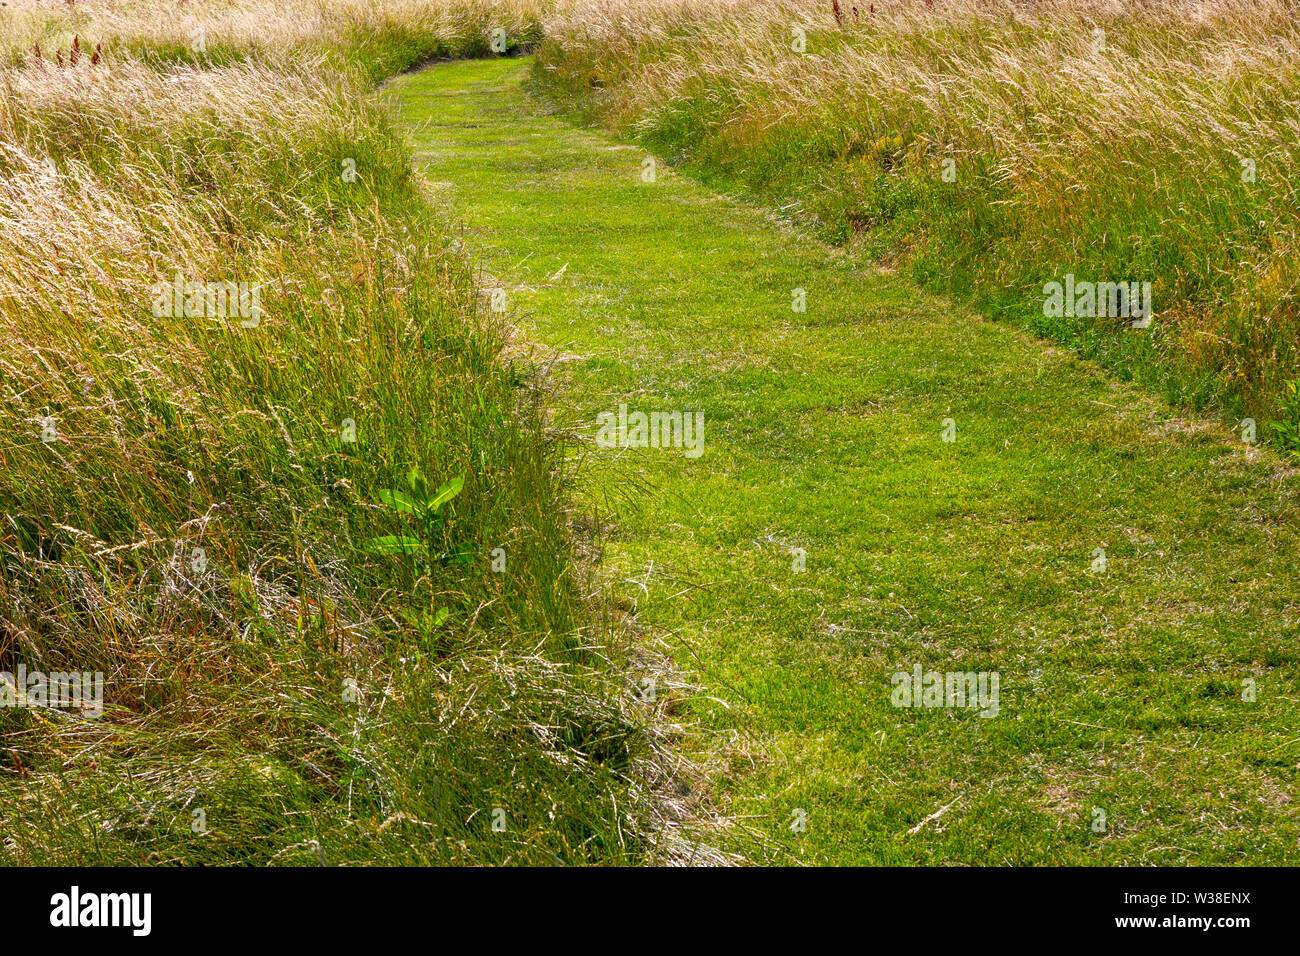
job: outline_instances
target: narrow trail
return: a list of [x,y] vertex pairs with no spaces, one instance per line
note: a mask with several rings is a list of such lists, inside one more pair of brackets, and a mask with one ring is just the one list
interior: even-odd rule
[[[722,804],[762,834],[772,858],[841,863],[1295,863],[1300,699],[1296,477],[1275,458],[1218,427],[1177,417],[1157,401],[1016,330],[988,322],[658,166],[656,182],[643,182],[644,152],[539,113],[522,88],[527,60],[447,63],[397,81],[389,92],[417,148],[417,166],[468,225],[467,241],[528,335],[564,354],[564,403],[593,439],[600,412],[702,412],[703,454],[672,448],[591,449],[584,493],[618,518],[604,561],[644,624],[665,641],[688,676],[729,707],[701,697],[692,712],[733,751],[715,784]],[[996,716],[970,707],[893,706],[894,674],[921,671],[998,673]]]

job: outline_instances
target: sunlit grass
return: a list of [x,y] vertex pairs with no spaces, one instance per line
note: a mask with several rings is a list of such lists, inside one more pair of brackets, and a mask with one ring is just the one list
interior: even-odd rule
[[[0,669],[103,671],[106,713],[94,721],[57,710],[0,709],[0,858],[16,864],[620,862],[646,854],[649,810],[633,771],[655,748],[628,681],[610,667],[623,653],[595,607],[568,517],[568,438],[546,425],[548,390],[502,316],[489,311],[452,225],[426,205],[403,138],[376,99],[371,80],[428,57],[474,52],[487,43],[495,5],[205,5],[179,14],[169,5],[101,4],[19,10],[0,22],[7,63],[0,88],[0,582]],[[406,528],[382,497],[416,468],[433,482],[463,479],[463,491],[441,511],[440,539],[465,560],[421,564],[365,546]],[[156,307],[158,285],[176,282],[257,284],[261,313],[250,318]],[[73,37],[104,55],[70,61]],[[196,25],[207,30],[202,50],[190,40]]]
[[[716,185],[750,189],[837,241],[858,243],[933,288],[973,300],[990,314],[1010,317],[1180,401],[1214,408],[1225,418],[1256,417],[1260,434],[1292,444],[1300,409],[1287,398],[1300,353],[1300,318],[1296,310],[1296,162],[1300,155],[1300,116],[1296,109],[1298,31],[1294,5],[1283,0],[1180,0],[1159,4],[1099,0],[880,2],[842,5],[838,22],[829,3],[809,0],[579,0],[549,19],[536,73],[539,87],[575,111],[625,132]],[[1098,281],[1152,281],[1157,317],[1141,334],[1109,319],[1054,319],[1042,315],[1043,285],[1068,273]]]

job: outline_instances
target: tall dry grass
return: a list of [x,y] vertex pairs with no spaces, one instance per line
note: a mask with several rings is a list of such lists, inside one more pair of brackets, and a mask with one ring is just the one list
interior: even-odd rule
[[324,56],[334,65],[354,66],[374,81],[383,79],[427,59],[487,55],[493,29],[505,28],[510,51],[538,41],[544,0],[290,0],[275,4],[260,0],[177,2],[170,0],[80,0],[76,3],[24,3],[0,18],[0,59],[11,64],[27,60],[38,45],[52,57],[56,51],[67,51],[77,35],[93,44],[103,41],[112,52],[154,63],[223,64],[253,58],[265,65],[284,67],[304,57]]
[[[622,654],[589,598],[567,511],[567,439],[546,424],[548,388],[499,317],[483,308],[476,275],[409,172],[409,151],[369,84],[373,71],[486,42],[485,5],[220,6],[182,14],[164,5],[107,4],[21,11],[0,21],[8,57],[0,80],[0,669],[103,671],[106,712],[96,720],[56,709],[0,708],[0,859],[16,864],[625,862],[646,854],[649,805],[637,766],[653,752],[655,732],[615,664]],[[414,466],[432,482],[460,476],[465,490],[447,509],[440,544],[468,559],[424,565],[367,547],[378,536],[408,532],[407,518],[382,503]],[[235,316],[155,312],[156,282],[261,282],[261,314],[251,327]],[[229,51],[182,48],[195,21],[209,22]],[[72,37],[104,56],[68,64]],[[437,16],[467,33],[425,36]],[[504,571],[491,567],[494,548],[507,555]]]
[[[576,0],[549,18],[536,73],[540,86],[575,111],[618,129],[722,182],[741,185],[799,212],[836,240],[862,242],[884,259],[902,262],[929,285],[972,298],[991,313],[1013,317],[1183,401],[1268,420],[1283,444],[1300,445],[1300,408],[1291,397],[1300,340],[1294,171],[1300,154],[1297,103],[1297,5],[1289,0],[889,0],[838,5],[810,0]],[[1043,284],[1067,273],[1096,280],[1153,281],[1157,318],[1150,333],[1138,334],[1111,321],[1054,320],[1042,315]],[[952,160],[955,182],[943,181],[944,160]],[[806,36],[805,52],[795,52],[796,27]]]

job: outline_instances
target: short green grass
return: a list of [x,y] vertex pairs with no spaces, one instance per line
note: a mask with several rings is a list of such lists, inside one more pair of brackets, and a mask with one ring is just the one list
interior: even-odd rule
[[[1284,463],[1215,425],[1179,417],[1147,395],[1016,330],[990,323],[786,226],[760,208],[719,196],[660,167],[657,183],[642,182],[643,152],[541,114],[523,91],[524,61],[500,60],[444,65],[399,81],[392,96],[414,139],[419,167],[467,227],[466,241],[531,335],[560,354],[572,423],[594,438],[597,413],[618,408],[704,412],[705,454],[693,461],[670,449],[590,449],[582,494],[617,518],[606,544],[606,569],[643,630],[672,646],[679,666],[701,688],[688,709],[727,764],[714,778],[717,801],[737,822],[716,838],[758,860],[890,864],[1276,864],[1296,861],[1300,686],[1297,478]],[[891,673],[923,668],[1000,673],[1001,713],[988,720],[964,710],[891,708]],[[807,290],[807,312],[791,311],[793,289]],[[794,571],[792,549],[806,549],[806,571]],[[1106,570],[1092,570],[1095,548],[1106,549]],[[951,417],[957,440],[940,437]]]

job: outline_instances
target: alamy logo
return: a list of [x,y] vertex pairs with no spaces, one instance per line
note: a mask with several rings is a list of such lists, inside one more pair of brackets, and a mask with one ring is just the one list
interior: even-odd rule
[[102,672],[57,672],[28,671],[25,665],[19,664],[16,673],[0,670],[0,707],[79,709],[84,716],[100,716],[103,712],[103,692],[104,676]]
[[998,672],[950,672],[924,671],[919,663],[910,671],[895,672],[891,679],[894,689],[891,695],[891,704],[895,707],[959,707],[979,710],[979,716],[986,718],[996,717],[999,712],[999,694],[1000,676]]
[[151,893],[81,893],[78,886],[73,885],[69,893],[58,893],[51,897],[50,926],[60,928],[95,927],[130,927],[136,937],[148,936],[151,931]]
[[1076,281],[1074,274],[1066,274],[1064,283],[1052,280],[1043,286],[1044,295],[1043,314],[1047,317],[1104,317],[1133,319],[1132,326],[1141,329],[1149,326],[1152,313],[1151,282],[1106,282]]
[[686,458],[698,458],[703,452],[704,417],[702,412],[628,412],[627,404],[620,404],[618,412],[603,412],[597,415],[598,431],[595,442],[602,447],[641,448],[684,448]]
[[261,283],[224,281],[216,282],[187,282],[179,271],[172,282],[158,282],[151,288],[152,310],[155,317],[175,317],[240,318],[242,327],[253,328],[259,326],[261,314]]

